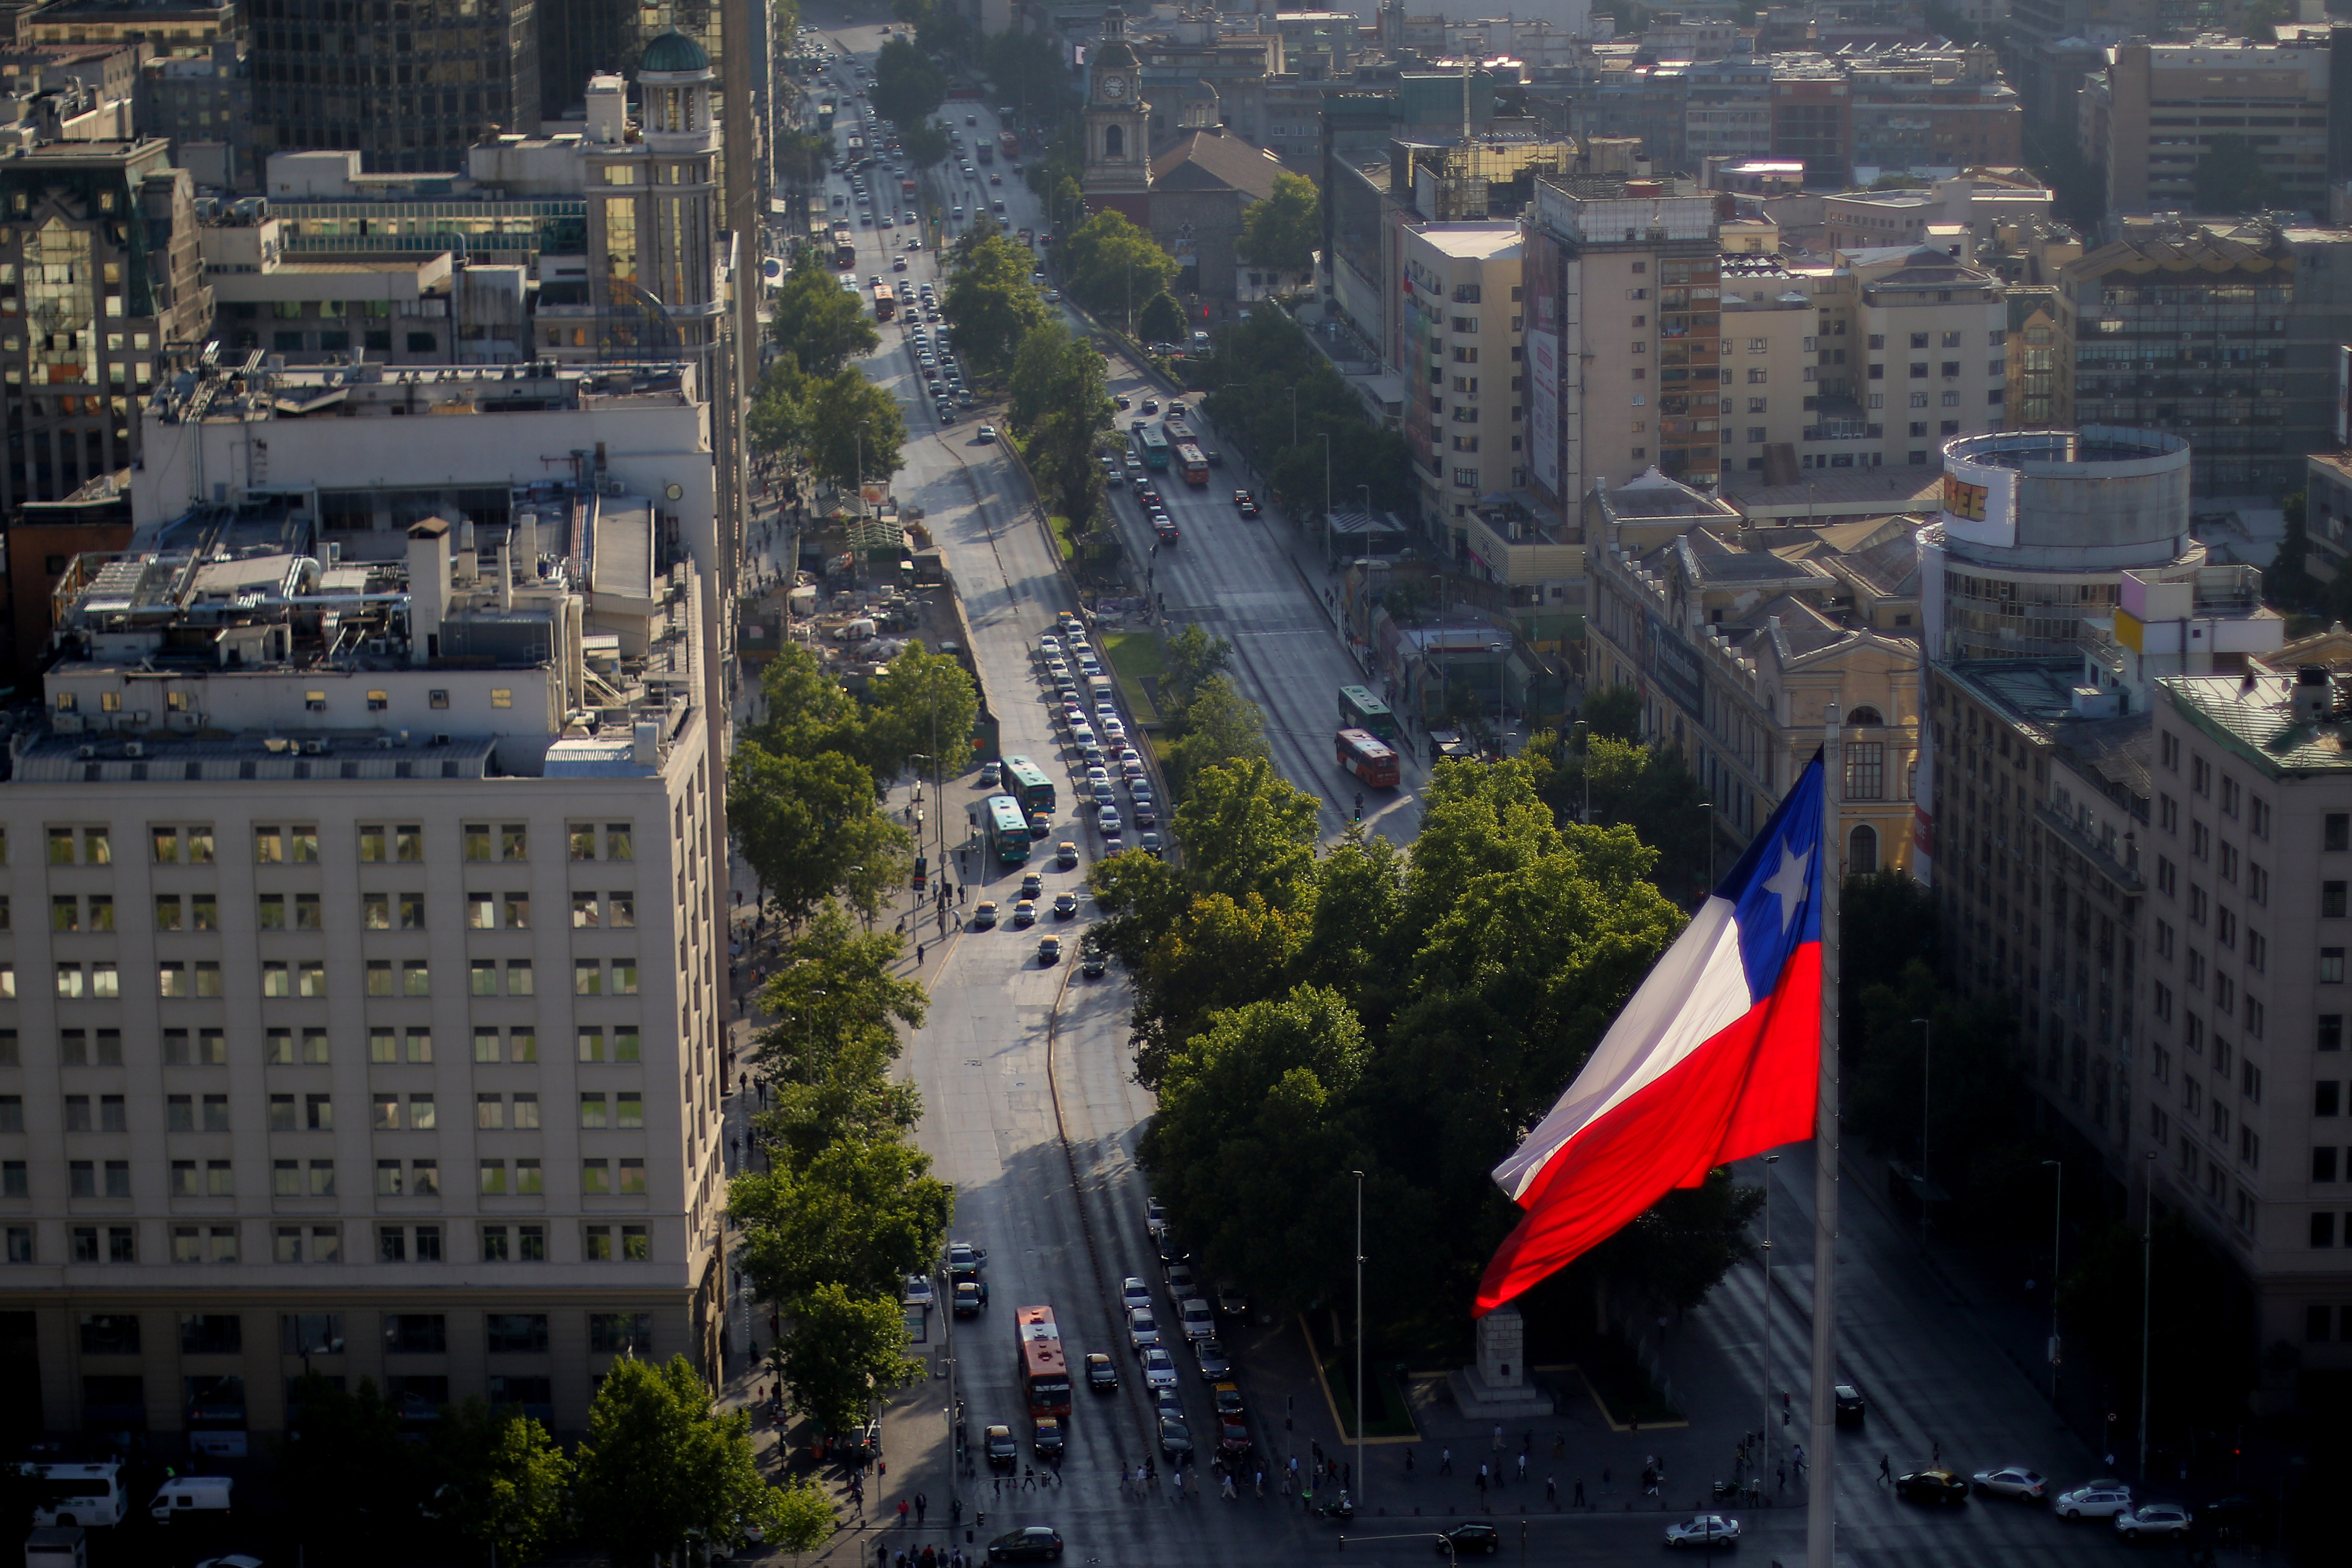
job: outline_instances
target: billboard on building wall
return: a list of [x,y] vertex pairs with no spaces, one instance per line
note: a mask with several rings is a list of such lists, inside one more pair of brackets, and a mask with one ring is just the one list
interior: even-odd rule
[[1523,276],[1527,283],[1528,323],[1526,344],[1529,456],[1529,469],[1538,486],[1565,505],[1576,499],[1561,495],[1559,386],[1560,336],[1559,304],[1557,289],[1560,253],[1557,241],[1539,232],[1530,232],[1525,237]]
[[2016,495],[2018,474],[2014,468],[1947,456],[1942,500],[1943,523],[1948,536],[1974,543],[2001,548],[2014,547],[2017,535]]

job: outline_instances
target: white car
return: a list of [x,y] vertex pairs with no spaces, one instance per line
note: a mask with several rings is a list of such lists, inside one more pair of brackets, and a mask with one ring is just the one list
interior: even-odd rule
[[2077,1489],[2059,1495],[2054,1501],[2054,1510],[2062,1520],[2106,1517],[2111,1518],[2130,1510],[2132,1503],[2130,1489],[2120,1481],[2109,1479],[2091,1481]]
[[933,1282],[927,1275],[910,1274],[906,1279],[903,1304],[910,1306],[917,1306],[927,1311],[935,1305],[936,1296]]
[[1132,1348],[1140,1352],[1160,1344],[1160,1335],[1154,1313],[1149,1306],[1131,1308],[1129,1312],[1129,1332]]
[[2137,1541],[2144,1537],[2184,1537],[2189,1533],[2193,1521],[2191,1511],[2177,1504],[2150,1503],[2119,1512],[2114,1519],[2114,1529],[2126,1541]]
[[1059,658],[1063,652],[1063,647],[1058,639],[1048,635],[1040,637],[1038,647],[1040,655],[1046,658]]
[[1165,1348],[1156,1345],[1143,1351],[1142,1370],[1147,1387],[1154,1390],[1176,1387],[1178,1381],[1177,1369],[1171,1354]]
[[2011,1466],[1975,1473],[1972,1479],[1975,1489],[1979,1493],[2010,1498],[2023,1501],[2040,1501],[2047,1497],[2047,1483],[2039,1474],[2021,1467]]
[[1664,1533],[1664,1544],[1669,1547],[1711,1549],[1717,1546],[1735,1544],[1740,1539],[1741,1526],[1736,1519],[1716,1514],[1702,1514],[1668,1526]]
[[1150,1309],[1152,1304],[1151,1291],[1147,1282],[1139,1277],[1127,1277],[1121,1282],[1121,1297],[1123,1305],[1127,1310]]
[[1183,1300],[1179,1308],[1179,1317],[1188,1342],[1198,1342],[1213,1337],[1215,1331],[1213,1311],[1209,1302],[1198,1297]]

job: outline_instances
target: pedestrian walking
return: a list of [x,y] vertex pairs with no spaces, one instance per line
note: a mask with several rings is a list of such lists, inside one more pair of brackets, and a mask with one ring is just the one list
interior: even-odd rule
[[1225,1500],[1236,1500],[1237,1494],[1234,1479],[1231,1474],[1226,1474],[1222,1480],[1222,1495]]
[[928,1502],[927,1495],[919,1491],[915,1495],[914,1501],[917,1524],[923,1524],[927,1511]]
[[1255,1495],[1261,1501],[1264,1497],[1264,1477],[1262,1468],[1254,1471],[1254,1488]]
[[1581,1477],[1577,1477],[1573,1483],[1572,1506],[1580,1508],[1586,1506],[1586,1498],[1584,1483]]
[[1517,1479],[1520,1484],[1524,1484],[1527,1479],[1528,1460],[1528,1454],[1524,1452],[1517,1458]]
[[903,1528],[907,1525],[909,1510],[909,1501],[903,1497],[898,1503],[897,1511],[899,1525]]
[[1564,1434],[1556,1432],[1551,1445],[1550,1457],[1556,1462],[1565,1458],[1565,1444]]
[[1452,1471],[1451,1447],[1443,1447],[1441,1450],[1441,1465],[1438,1474],[1442,1476],[1450,1475]]
[[1557,1489],[1556,1480],[1553,1477],[1547,1475],[1545,1481],[1545,1495],[1547,1503],[1557,1503]]
[[1785,1461],[1776,1466],[1776,1483],[1778,1491],[1785,1492],[1787,1482],[1787,1467]]
[[1483,1505],[1488,1485],[1487,1468],[1482,1464],[1475,1479],[1475,1486]]
[[1882,1485],[1891,1484],[1891,1458],[1883,1452],[1879,1463],[1878,1483]]
[[1403,1457],[1405,1472],[1409,1478],[1412,1475],[1414,1468],[1414,1459],[1413,1449],[1409,1446],[1404,1451]]
[[1181,1502],[1184,1490],[1182,1471],[1171,1471],[1171,1497],[1173,1501]]
[[1494,1452],[1499,1454],[1503,1448],[1503,1428],[1499,1423],[1493,1427],[1491,1446]]

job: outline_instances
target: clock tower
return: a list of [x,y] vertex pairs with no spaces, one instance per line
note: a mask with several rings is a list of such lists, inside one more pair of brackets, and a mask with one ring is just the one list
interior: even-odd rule
[[1081,188],[1089,205],[1096,210],[1118,210],[1147,232],[1150,227],[1150,105],[1142,100],[1140,63],[1126,38],[1124,13],[1113,8],[1105,14],[1103,38],[1092,56],[1090,72],[1092,89],[1084,113],[1086,148]]

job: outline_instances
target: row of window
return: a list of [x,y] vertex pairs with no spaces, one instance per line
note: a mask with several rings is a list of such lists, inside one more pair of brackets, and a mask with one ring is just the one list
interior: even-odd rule
[[[155,996],[166,999],[218,998],[226,996],[226,975],[219,961],[172,961],[158,963]],[[122,996],[120,968],[113,961],[58,962],[53,967],[54,995],[62,999],[113,1000]],[[326,963],[319,960],[261,961],[259,994],[267,998],[322,998],[329,994]],[[432,995],[429,960],[364,960],[362,994],[370,997],[421,997]],[[528,996],[536,994],[532,960],[469,960],[467,994],[474,996]],[[575,959],[572,995],[637,995],[640,988],[640,966],[634,959],[617,960]],[[0,962],[0,1000],[15,999],[18,994],[15,964]]]
[[[370,1125],[373,1131],[437,1131],[437,1107],[434,1092],[373,1092]],[[230,1099],[226,1094],[166,1095],[166,1132],[231,1132]],[[643,1093],[636,1090],[593,1090],[579,1094],[579,1127],[588,1130],[643,1128]],[[274,1093],[268,1097],[268,1128],[269,1131],[332,1131],[334,1124],[331,1095]],[[121,1095],[68,1094],[61,1099],[66,1132],[127,1132],[127,1098]],[[476,1127],[486,1130],[505,1129],[509,1112],[516,1130],[540,1129],[539,1096],[534,1092],[476,1095]],[[20,1133],[25,1130],[22,1096],[0,1096],[0,1133]]]
[[[50,901],[50,931],[60,933],[111,933],[119,930],[114,899],[110,895],[53,895]],[[427,930],[427,900],[423,893],[362,892],[359,926],[367,931]],[[262,931],[325,931],[320,895],[269,892],[257,895],[257,928]],[[530,893],[475,891],[464,895],[466,929],[531,929]],[[153,899],[154,928],[161,931],[221,930],[216,894],[163,894]],[[583,890],[571,895],[571,924],[573,929],[635,928],[635,892],[617,890],[608,894]],[[0,895],[0,930],[8,930],[7,898]]]
[[[257,825],[251,829],[254,863],[261,865],[319,863],[321,858],[319,826],[315,824]],[[162,865],[197,865],[216,863],[215,830],[209,825],[157,825],[149,828],[152,863]],[[363,863],[421,863],[425,859],[425,829],[419,825],[362,825],[356,829],[358,859]],[[576,861],[633,861],[634,835],[632,823],[571,823],[566,829],[567,858]],[[47,828],[47,863],[54,865],[111,865],[114,861],[110,827],[61,826]],[[527,825],[466,824],[460,833],[461,856],[466,862],[528,862]],[[0,829],[0,864],[6,860],[6,833]]]
[[[317,1028],[293,1029],[273,1027],[263,1032],[261,1060],[268,1066],[331,1065],[330,1030]],[[226,1030],[173,1028],[161,1031],[163,1064],[167,1067],[218,1067],[229,1064]],[[583,1026],[575,1031],[576,1059],[583,1062],[635,1063],[642,1059],[642,1033],[635,1025]],[[68,1067],[120,1067],[125,1065],[121,1029],[71,1029],[58,1031],[58,1060]],[[474,1027],[472,1058],[477,1064],[530,1063],[539,1060],[535,1028],[481,1026]],[[368,1029],[368,1059],[374,1064],[430,1063],[436,1059],[431,1028],[412,1026],[402,1032],[382,1026]],[[0,1028],[0,1068],[23,1065],[18,1030]],[[0,1131],[21,1118],[21,1098],[0,1095]]]
[[[323,1356],[347,1353],[344,1313],[279,1313],[278,1347],[286,1356]],[[245,1353],[244,1319],[238,1314],[177,1313],[179,1353],[189,1355],[232,1355]],[[447,1352],[450,1337],[447,1314],[385,1313],[381,1320],[382,1346],[386,1354],[438,1354]],[[585,1316],[591,1353],[650,1353],[653,1348],[653,1314],[645,1312],[588,1312]],[[483,1347],[488,1353],[546,1353],[551,1347],[549,1313],[485,1313]],[[140,1355],[143,1348],[142,1319],[133,1313],[80,1314],[77,1326],[82,1355]]]
[[[338,1264],[345,1261],[341,1224],[317,1223],[271,1226],[271,1261],[280,1264]],[[168,1238],[172,1263],[235,1265],[240,1261],[241,1226],[236,1224],[172,1225]],[[456,1227],[428,1224],[375,1226],[375,1259],[384,1263],[446,1261],[444,1240]],[[78,1264],[136,1264],[139,1260],[137,1226],[72,1226],[68,1232],[68,1261]],[[484,1224],[474,1227],[481,1262],[547,1262],[547,1226]],[[646,1225],[589,1223],[580,1226],[582,1261],[651,1261],[650,1230]],[[12,1224],[5,1229],[5,1259],[11,1264],[37,1263],[37,1226]]]

